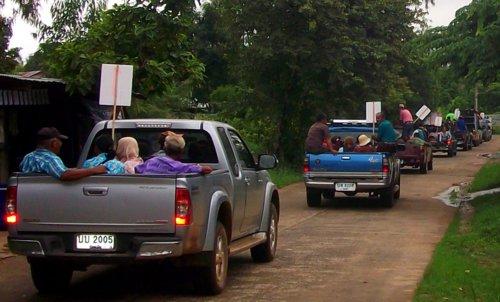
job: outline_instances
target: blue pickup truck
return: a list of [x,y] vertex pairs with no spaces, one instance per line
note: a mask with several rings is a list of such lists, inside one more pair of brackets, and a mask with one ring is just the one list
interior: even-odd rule
[[[312,207],[321,206],[322,196],[327,199],[333,199],[337,191],[349,196],[353,196],[360,192],[368,193],[372,196],[378,196],[381,203],[387,207],[392,207],[400,195],[400,164],[398,159],[394,157],[394,153],[389,152],[356,153],[350,152],[332,154],[306,154],[304,162],[304,178],[307,195],[307,206]],[[330,125],[330,132],[332,136],[339,136],[343,138],[347,136],[356,137],[361,134],[371,134],[372,129],[366,125],[334,125]]]

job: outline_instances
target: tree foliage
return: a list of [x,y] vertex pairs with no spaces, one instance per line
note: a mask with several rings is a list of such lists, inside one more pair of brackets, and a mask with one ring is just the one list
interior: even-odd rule
[[12,35],[11,24],[11,20],[0,16],[0,73],[8,73],[14,70],[17,65],[18,65],[20,61],[19,50],[18,48],[9,49],[9,40]]
[[[383,100],[386,108],[394,107],[412,94],[404,69],[407,62],[403,49],[404,43],[414,37],[413,24],[421,21],[422,11],[414,6],[420,1],[365,1],[297,0],[251,1],[217,0],[206,6],[204,11],[209,13],[201,20],[199,29],[205,32],[208,27],[215,27],[214,36],[206,35],[206,44],[210,46],[210,56],[206,56],[206,50],[199,51],[209,73],[222,66],[217,61],[224,61],[227,82],[214,90],[209,99],[214,108],[224,107],[229,109],[218,111],[218,116],[232,121],[236,115],[249,124],[261,124],[273,129],[270,136],[258,141],[272,151],[277,151],[283,159],[298,160],[307,128],[318,110],[324,111],[333,116],[359,118],[364,112],[364,101]],[[220,80],[214,81],[207,79],[207,86],[215,87]],[[234,95],[234,91],[248,91],[243,95]]]
[[428,30],[411,42],[409,46],[415,55],[422,57],[426,69],[432,71],[430,77],[435,83],[434,95],[437,105],[449,110],[456,108],[469,108],[473,106],[473,95],[476,88],[480,90],[480,104],[482,104],[482,110],[498,110],[500,106],[494,99],[500,94],[498,78],[500,67],[500,57],[498,53],[500,46],[500,21],[499,16],[500,2],[493,0],[473,0],[470,5],[464,7],[457,11],[456,16],[449,26],[435,28]]
[[46,65],[51,75],[62,78],[66,81],[68,91],[83,94],[96,91],[99,80],[101,64],[106,63],[129,64],[134,66],[134,78],[133,91],[147,98],[159,98],[172,91],[183,92],[185,86],[191,87],[196,85],[201,81],[203,74],[203,66],[190,50],[189,28],[192,20],[189,15],[192,11],[186,6],[179,7],[180,11],[170,10],[159,11],[153,8],[139,4],[135,6],[123,5],[117,6],[103,13],[99,20],[91,25],[86,33],[78,37],[62,43],[48,54]]

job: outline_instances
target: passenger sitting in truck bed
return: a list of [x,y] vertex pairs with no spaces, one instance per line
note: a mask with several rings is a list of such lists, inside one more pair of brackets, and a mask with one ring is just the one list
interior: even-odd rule
[[[327,122],[328,121],[326,115],[322,113],[317,115],[315,123],[310,127],[305,143],[306,152],[315,154],[328,153],[335,153],[337,152],[332,145],[328,127]],[[326,147],[322,146],[324,141],[326,143]]]
[[[331,140],[333,149],[338,151],[339,150],[343,147],[343,143],[340,136],[332,136]],[[326,147],[325,145],[324,147]]]
[[184,152],[185,142],[181,134],[177,134],[170,131],[164,133],[166,137],[165,139],[164,148],[166,156],[158,156],[150,159],[134,168],[137,174],[159,174],[174,175],[180,173],[196,173],[207,174],[213,171],[210,166],[204,166],[196,164],[190,164],[179,162]]
[[420,138],[422,140],[426,141],[428,140],[427,135],[426,129],[423,127],[423,123],[420,121],[419,120],[416,124],[416,128],[417,127],[414,131],[412,137]]
[[129,174],[135,174],[135,167],[143,163],[142,157],[139,157],[139,150],[138,143],[136,139],[132,137],[122,137],[118,142],[116,153],[116,158],[124,164],[125,172]]
[[64,181],[77,180],[88,176],[107,173],[106,167],[102,165],[96,167],[85,169],[68,169],[64,164],[58,154],[59,154],[63,143],[62,140],[66,140],[68,137],[60,134],[60,133],[55,127],[46,127],[39,130],[37,134],[37,149],[25,156],[20,165],[21,171],[24,173],[45,173],[53,177]]
[[103,165],[107,168],[108,174],[125,174],[124,164],[119,161],[115,159],[116,153],[113,147],[114,143],[110,134],[103,134],[96,139],[94,143],[94,149],[93,147],[94,154],[98,155],[86,160],[83,164],[82,168],[90,168],[98,166]]
[[339,152],[353,152],[354,150],[354,146],[355,146],[354,142],[354,138],[349,136],[348,136],[344,138],[343,148],[342,146],[339,150]]
[[370,145],[371,139],[367,135],[361,134],[363,135],[358,136],[358,145],[354,147],[354,152],[375,152],[375,148],[372,148],[374,147]]

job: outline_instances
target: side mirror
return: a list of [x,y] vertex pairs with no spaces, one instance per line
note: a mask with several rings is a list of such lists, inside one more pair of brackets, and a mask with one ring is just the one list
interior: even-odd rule
[[276,167],[278,162],[277,158],[276,157],[272,155],[262,154],[263,155],[259,155],[258,162],[259,169],[272,169]]

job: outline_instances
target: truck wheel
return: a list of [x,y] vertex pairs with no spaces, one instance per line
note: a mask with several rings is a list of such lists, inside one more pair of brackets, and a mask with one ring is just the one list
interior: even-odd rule
[[277,243],[278,235],[278,220],[279,220],[276,208],[274,204],[271,204],[270,209],[269,225],[268,230],[266,234],[267,240],[263,243],[252,248],[251,249],[251,254],[253,261],[258,262],[269,262],[273,260],[275,256],[276,252]]
[[380,195],[380,201],[383,206],[389,208],[393,207],[395,203],[395,199],[394,186],[391,186],[391,187],[382,191]]
[[424,160],[420,165],[420,173],[423,174],[427,174],[428,170],[428,166],[426,162]]
[[215,295],[221,293],[226,284],[227,278],[229,251],[227,234],[224,226],[221,222],[217,222],[214,245],[214,250],[208,253],[207,256],[208,267],[202,267],[195,272],[194,281],[195,288],[202,294],[209,295]]
[[333,190],[324,190],[322,194],[322,195],[325,199],[332,200],[335,198],[335,191]]
[[433,160],[431,159],[432,160],[428,162],[427,167],[429,171],[432,171],[433,169]]
[[396,183],[397,184],[399,188],[394,194],[394,199],[396,199],[396,200],[400,198],[401,187],[400,184],[400,176],[399,176]]
[[73,270],[69,266],[53,261],[40,260],[39,259],[30,261],[32,281],[40,294],[47,294],[56,293],[64,291],[68,288],[72,278]]
[[454,155],[454,151],[452,150],[448,150],[447,153],[448,158],[449,157],[453,157]]
[[312,188],[306,188],[307,205],[310,207],[319,207],[321,204],[321,190]]

